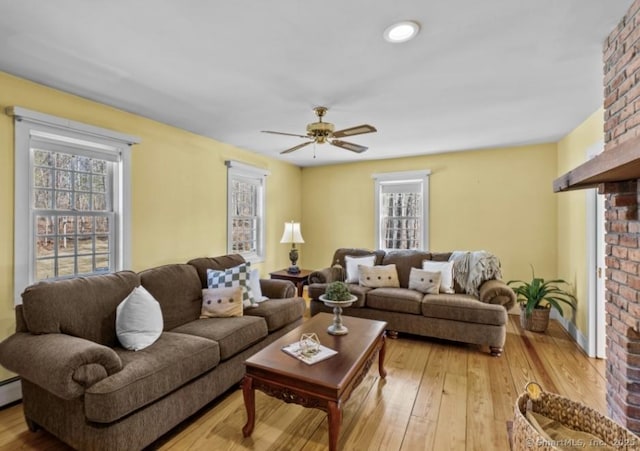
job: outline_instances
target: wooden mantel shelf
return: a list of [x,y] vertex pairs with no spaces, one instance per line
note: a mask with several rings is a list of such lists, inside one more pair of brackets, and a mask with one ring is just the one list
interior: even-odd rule
[[636,136],[620,144],[615,148],[603,152],[594,158],[577,167],[556,179],[553,183],[553,192],[559,192],[582,189],[592,188],[602,183],[609,182],[616,182],[635,179],[640,179],[640,136]]

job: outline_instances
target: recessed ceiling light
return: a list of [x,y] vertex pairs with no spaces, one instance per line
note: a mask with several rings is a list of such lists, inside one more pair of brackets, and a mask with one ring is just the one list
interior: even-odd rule
[[414,21],[402,21],[389,26],[384,32],[384,39],[392,43],[398,43],[405,42],[413,38],[418,34],[420,27],[418,23]]

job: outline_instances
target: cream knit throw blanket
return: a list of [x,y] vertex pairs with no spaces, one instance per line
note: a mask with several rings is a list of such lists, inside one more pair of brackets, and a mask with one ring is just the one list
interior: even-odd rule
[[448,260],[453,262],[453,270],[455,280],[465,293],[476,296],[479,295],[478,289],[481,284],[487,280],[502,278],[500,263],[497,257],[490,253],[485,251],[454,251]]

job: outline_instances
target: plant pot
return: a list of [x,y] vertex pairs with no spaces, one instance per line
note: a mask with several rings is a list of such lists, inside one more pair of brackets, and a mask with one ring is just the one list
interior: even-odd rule
[[527,317],[525,308],[521,308],[520,317],[520,324],[523,329],[535,332],[545,332],[548,326],[549,322],[550,308],[534,308],[530,316]]

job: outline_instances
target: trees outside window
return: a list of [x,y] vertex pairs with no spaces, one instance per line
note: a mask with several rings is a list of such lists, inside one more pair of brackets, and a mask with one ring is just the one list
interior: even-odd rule
[[12,106],[8,111],[15,118],[15,227],[14,250],[15,270],[14,274],[15,302],[20,303],[20,294],[29,285],[38,281],[111,272],[130,267],[130,220],[129,216],[130,196],[130,146],[140,139],[112,131]]
[[374,174],[375,184],[375,200],[376,248],[388,250],[397,249],[415,249],[428,250],[428,178],[430,171]]
[[242,255],[248,261],[256,262],[264,260],[264,238],[265,186],[268,171],[255,167],[234,161],[227,161],[228,173],[228,210],[227,214],[228,222],[228,252]]

